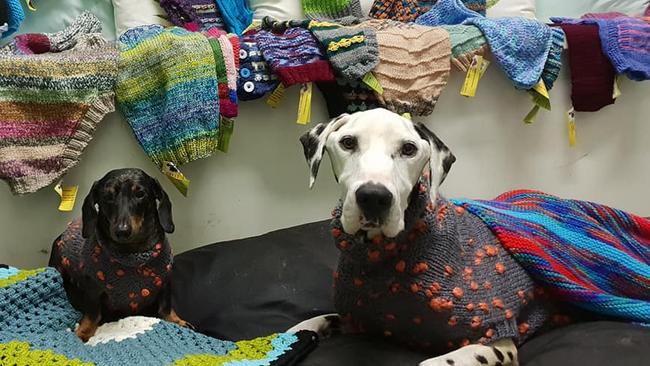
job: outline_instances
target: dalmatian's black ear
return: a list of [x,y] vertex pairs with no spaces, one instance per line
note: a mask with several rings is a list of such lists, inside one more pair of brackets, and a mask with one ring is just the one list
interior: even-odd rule
[[438,186],[442,184],[456,159],[456,158],[447,146],[430,130],[423,124],[418,122],[413,124],[420,137],[427,141],[431,150],[429,162],[430,172],[430,183],[433,188],[434,185]]
[[300,137],[300,141],[302,144],[306,160],[309,166],[310,171],[309,188],[312,188],[316,179],[321,160],[322,160],[326,145],[327,139],[332,132],[335,131],[343,125],[349,120],[349,114],[343,114],[326,123],[320,123]]

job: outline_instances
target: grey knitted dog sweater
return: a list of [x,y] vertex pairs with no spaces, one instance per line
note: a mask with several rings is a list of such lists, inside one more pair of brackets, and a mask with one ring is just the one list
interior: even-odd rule
[[405,230],[395,238],[377,237],[369,240],[364,232],[353,236],[344,233],[340,220],[341,212],[340,205],[333,212],[332,233],[341,252],[335,279],[335,307],[345,322],[357,331],[378,334],[411,346],[443,352],[472,343],[489,343],[506,337],[520,342],[544,324],[548,313],[540,301],[534,301],[536,289],[532,280],[525,270],[509,255],[489,229],[479,218],[443,198],[439,198],[434,206],[430,201],[427,184],[421,182],[411,195],[411,201],[405,213]]
[[107,294],[107,305],[111,310],[124,314],[135,314],[153,304],[156,300],[172,269],[172,254],[170,244],[166,241],[155,244],[151,250],[144,252],[125,254],[111,252],[104,246],[92,238],[86,239],[82,237],[80,219],[69,224],[65,232],[55,241],[53,257],[57,270],[74,281],[90,278]]

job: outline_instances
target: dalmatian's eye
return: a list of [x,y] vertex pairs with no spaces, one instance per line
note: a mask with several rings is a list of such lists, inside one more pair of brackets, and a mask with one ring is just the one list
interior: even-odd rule
[[351,136],[344,136],[339,142],[342,148],[346,150],[354,150],[357,146],[357,140],[355,137]]
[[410,142],[407,142],[402,145],[401,150],[401,154],[404,156],[411,157],[413,156],[417,153],[418,149],[416,145]]

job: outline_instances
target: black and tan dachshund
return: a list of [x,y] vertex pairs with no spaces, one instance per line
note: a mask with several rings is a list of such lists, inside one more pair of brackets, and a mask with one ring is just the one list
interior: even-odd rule
[[139,169],[121,169],[111,171],[94,183],[83,204],[82,219],[71,222],[64,233],[57,238],[53,245],[49,265],[58,269],[62,275],[67,296],[74,307],[84,314],[75,333],[85,342],[94,335],[101,321],[109,321],[132,315],[158,315],[164,319],[183,326],[191,326],[176,315],[171,305],[171,289],[172,251],[165,234],[174,232],[170,200],[158,181]]

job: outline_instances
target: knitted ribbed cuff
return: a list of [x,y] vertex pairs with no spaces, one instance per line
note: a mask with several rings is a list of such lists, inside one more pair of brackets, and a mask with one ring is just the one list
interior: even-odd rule
[[295,84],[311,82],[328,81],[335,81],[335,76],[333,70],[329,62],[325,60],[318,60],[311,63],[298,66],[283,67],[275,68],[277,73],[284,86],[288,87]]

